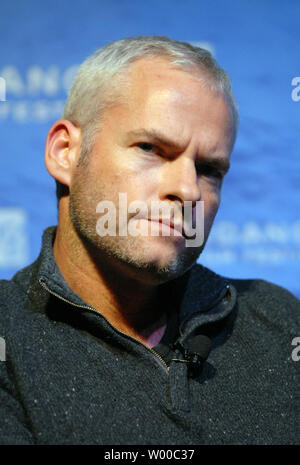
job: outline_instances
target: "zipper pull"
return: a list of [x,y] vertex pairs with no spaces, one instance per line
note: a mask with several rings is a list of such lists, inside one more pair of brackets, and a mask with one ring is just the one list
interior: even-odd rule
[[171,361],[169,369],[169,380],[170,392],[171,404],[174,410],[182,411],[186,412],[190,412],[191,409],[190,404],[190,392],[189,387],[188,368],[188,364],[186,360],[184,360],[180,351],[176,349],[175,353],[175,357]]

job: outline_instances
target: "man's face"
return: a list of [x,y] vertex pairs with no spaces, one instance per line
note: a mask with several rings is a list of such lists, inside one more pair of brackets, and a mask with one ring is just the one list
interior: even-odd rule
[[[129,84],[122,92],[122,102],[107,110],[87,165],[77,167],[70,186],[70,216],[77,232],[84,241],[92,248],[96,263],[102,263],[107,260],[141,279],[159,283],[179,276],[189,269],[197,259],[204,246],[187,247],[185,236],[162,235],[162,225],[151,219],[151,202],[156,201],[168,202],[181,215],[184,202],[204,200],[204,227],[205,243],[219,206],[222,181],[229,163],[229,158],[232,147],[232,118],[228,103],[222,94],[212,91],[194,76],[173,67],[164,58],[141,59],[130,68]],[[113,201],[116,207],[117,231],[119,214],[119,193],[126,193],[128,206],[132,201],[142,201],[147,205],[149,214],[131,215],[126,216],[126,224],[138,229],[151,224],[159,235],[111,236],[100,237],[96,230],[96,225],[100,215],[96,211],[97,204],[104,200]]]

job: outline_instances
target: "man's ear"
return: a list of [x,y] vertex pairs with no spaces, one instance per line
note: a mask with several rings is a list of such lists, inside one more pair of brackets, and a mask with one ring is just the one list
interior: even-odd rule
[[73,170],[74,170],[80,156],[81,146],[81,130],[68,120],[60,120],[55,122],[49,131],[47,136],[45,150],[45,162],[47,170],[51,176],[61,183],[69,187],[71,182]]

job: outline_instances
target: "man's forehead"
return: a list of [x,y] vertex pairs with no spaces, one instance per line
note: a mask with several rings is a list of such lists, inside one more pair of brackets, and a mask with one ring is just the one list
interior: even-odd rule
[[127,140],[146,137],[153,143],[157,143],[171,147],[179,151],[186,148],[189,144],[192,138],[197,139],[199,135],[205,151],[214,152],[212,147],[219,139],[224,141],[224,132],[230,132],[231,120],[231,114],[228,102],[223,93],[212,91],[186,72],[178,75],[178,69],[173,69],[165,58],[158,57],[137,60],[131,67],[132,74],[124,89],[121,98],[110,114],[110,122],[115,128],[116,124],[121,130],[123,138],[125,132]]
[[217,100],[223,100],[229,108],[229,103],[224,94],[221,90],[217,90],[211,85],[212,83],[206,72],[198,68],[194,67],[193,71],[184,69],[172,63],[166,57],[156,56],[142,58],[133,63],[128,70],[126,83],[121,91],[123,103],[137,110],[137,102],[141,107],[152,102],[170,105],[182,105],[199,106],[205,99],[214,100],[213,105],[218,105]]
[[209,74],[206,70],[195,65],[180,65],[172,62],[170,58],[161,56],[146,57],[137,60],[133,63],[130,66],[127,70],[129,81],[132,81],[135,85],[139,83],[142,85],[152,85],[162,83],[167,80],[176,80],[180,79],[185,81],[186,85],[194,83],[203,87],[207,83],[210,81]]
[[224,142],[227,137],[232,138],[232,120],[228,103],[223,98],[221,103],[212,101],[206,102],[207,108],[203,111],[200,107],[202,102],[197,100],[189,106],[185,101],[177,103],[172,99],[167,98],[157,99],[152,95],[153,99],[152,101],[151,96],[147,102],[143,99],[139,101],[140,105],[135,106],[128,104],[132,111],[128,113],[125,107],[121,126],[125,134],[127,139],[144,139],[163,146],[166,146],[177,151],[184,150],[190,143],[192,139],[196,143],[200,137],[202,144],[209,146],[209,152],[219,152],[219,142]]

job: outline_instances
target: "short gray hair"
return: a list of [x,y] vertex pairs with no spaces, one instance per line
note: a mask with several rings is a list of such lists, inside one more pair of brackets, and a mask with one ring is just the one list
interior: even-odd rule
[[102,47],[84,61],[78,71],[67,99],[62,118],[70,121],[81,128],[82,132],[81,161],[85,158],[92,148],[101,124],[101,117],[106,109],[115,104],[121,96],[122,88],[121,82],[127,79],[124,71],[132,64],[138,60],[147,57],[164,57],[173,65],[193,74],[200,71],[208,78],[209,86],[215,90],[222,92],[226,97],[232,110],[234,138],[236,134],[238,123],[238,111],[236,102],[232,92],[230,80],[226,72],[221,68],[208,50],[194,46],[186,42],[182,42],[159,36],[142,36],[138,37],[122,39],[108,44]]

